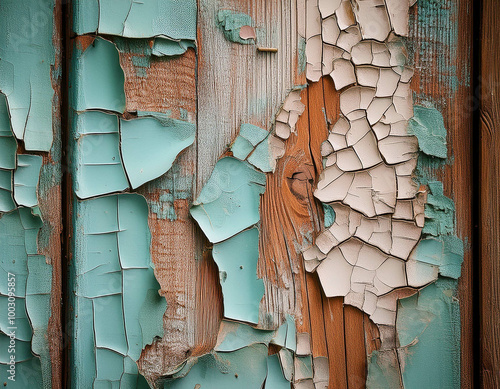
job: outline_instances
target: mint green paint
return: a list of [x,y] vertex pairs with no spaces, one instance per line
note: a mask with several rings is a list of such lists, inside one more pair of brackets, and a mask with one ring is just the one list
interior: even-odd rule
[[396,349],[390,349],[392,350],[377,351],[373,351],[369,357],[368,366],[368,372],[366,384],[366,389],[402,389],[401,385],[400,368]]
[[430,388],[460,388],[460,322],[459,303],[456,295],[457,281],[440,279],[411,297],[399,300],[397,323],[397,332],[401,348],[399,353],[402,369],[402,376],[405,389]]
[[224,320],[222,325],[223,331],[223,336],[221,332],[220,338],[222,335],[223,337],[222,341],[215,347],[215,351],[220,352],[230,352],[258,343],[265,344],[267,347],[273,339],[277,331],[257,329],[247,324]]
[[164,382],[163,389],[184,389],[189,388],[212,389],[257,388],[261,388],[266,377],[267,371],[267,366],[268,348],[262,344],[257,344],[231,352],[214,352],[198,358],[185,376]]
[[268,136],[268,132],[264,129],[257,126],[246,123],[243,123],[240,127],[240,131],[238,136],[235,141],[231,147],[232,152],[235,157],[241,160],[245,160],[250,154],[256,146],[260,143]]
[[96,109],[107,110],[122,113],[125,109],[124,74],[119,62],[119,56],[117,48],[114,44],[101,38],[97,37],[91,45],[83,52],[76,47],[73,52],[73,59],[71,80],[74,82],[70,85],[72,96],[72,106],[77,111],[81,111],[89,109]]
[[12,129],[17,139],[24,140],[25,149],[29,151],[50,151],[53,137],[52,120],[52,108],[54,93],[51,80],[51,68],[54,64],[55,58],[55,50],[52,42],[53,28],[54,0],[43,1],[13,0],[3,0],[0,6],[0,23],[2,30],[0,37],[0,89],[7,99],[11,120]]
[[428,183],[429,192],[425,206],[425,218],[426,218],[423,230],[423,233],[435,236],[450,234],[454,233],[455,211],[454,201],[443,195],[443,184],[438,181],[432,181]]
[[290,389],[290,383],[284,376],[277,353],[272,355],[268,356],[267,361],[267,375],[265,384],[264,389]]
[[336,217],[335,213],[333,209],[330,205],[323,203],[322,202],[324,213],[324,220],[325,228],[328,228],[332,226],[335,221],[335,217]]
[[300,377],[303,379],[312,379],[313,377],[312,356],[310,355],[306,355],[308,356],[296,356],[295,359],[295,373],[296,377]]
[[442,114],[434,108],[429,108],[416,105],[414,107],[414,117],[409,120],[408,132],[417,136],[420,150],[429,156],[446,159],[447,155],[446,137],[447,133]]
[[166,56],[178,56],[184,54],[188,48],[196,48],[194,41],[189,40],[185,40],[175,41],[167,39],[161,38],[155,38],[152,49],[152,55],[159,57]]
[[259,143],[247,160],[248,162],[263,172],[267,173],[273,171],[273,167],[271,164],[271,158],[272,158],[270,141],[269,136],[260,143]]
[[194,142],[196,130],[196,125],[183,121],[164,117],[154,113],[155,117],[146,117],[130,120],[120,120],[120,130],[121,152],[125,169],[130,182],[133,189],[160,176],[169,170],[179,153]]
[[264,284],[262,280],[257,277],[257,264],[259,256],[258,241],[259,243],[259,230],[255,227],[244,231],[220,243],[214,245],[212,255],[219,269],[220,281],[222,288],[224,307],[224,316],[229,319],[257,324],[259,319],[259,305],[264,293]]
[[237,12],[230,10],[225,9],[223,10],[219,10],[217,16],[217,24],[221,29],[224,34],[225,38],[230,41],[235,43],[246,44],[253,44],[255,40],[251,39],[245,40],[240,38],[240,31],[241,27],[246,26],[253,26],[253,22],[251,17],[246,14]]
[[10,123],[10,118],[8,110],[6,96],[0,92],[0,169],[6,169],[13,170],[16,166],[16,157],[17,143],[12,131]]
[[129,38],[148,38],[158,36],[166,37],[175,40],[186,39],[195,41],[196,37],[196,27],[197,5],[195,0],[152,0],[139,2],[132,0],[77,0],[73,2],[75,33],[79,35],[96,32],[100,34],[123,36]]
[[37,194],[37,190],[41,167],[43,160],[41,156],[35,155],[21,154],[17,156],[17,168],[14,173],[14,199],[18,206],[33,207],[38,204]]
[[13,170],[6,170],[0,169],[0,212],[9,212],[16,208],[13,197]]
[[84,199],[96,196],[126,190],[129,185],[121,159],[120,148],[119,121],[117,115],[94,111],[89,111],[74,115],[73,126],[75,145],[73,161],[73,184],[75,192],[79,198]]
[[159,286],[155,278],[149,250],[151,239],[148,223],[148,208],[144,198],[136,194],[120,194],[77,202],[75,210],[74,229],[80,233],[75,235],[72,275],[75,296],[73,303],[75,316],[74,321],[73,345],[71,357],[72,365],[73,387],[116,387],[139,382],[144,385],[144,379],[139,376],[136,363],[145,345],[151,343],[154,337],[163,335],[163,317],[166,307],[165,299],[158,295]]
[[257,223],[260,219],[259,211],[260,195],[264,192],[266,179],[264,174],[256,170],[247,163],[231,157],[224,157],[217,162],[209,179],[191,208],[190,212],[210,241],[215,243],[220,242]]
[[[6,365],[9,360],[8,346],[10,327],[16,327],[15,333],[16,345],[16,382],[8,380],[9,375],[7,366],[3,366],[0,370],[0,379],[4,382],[9,382],[9,387],[18,388],[51,388],[51,366],[47,334],[47,328],[50,315],[50,296],[52,280],[52,267],[46,263],[45,257],[37,254],[37,235],[42,223],[37,211],[29,208],[20,208],[17,210],[0,216],[0,246],[4,254],[0,257],[0,272],[6,281],[0,284],[0,345],[0,364]],[[15,323],[10,322],[8,315],[8,300],[9,292],[16,297]],[[8,278],[10,273],[15,274],[15,291],[9,289]]]
[[414,257],[418,261],[437,266],[439,267],[439,273],[443,276],[458,279],[461,274],[461,267],[463,260],[464,252],[462,240],[455,236],[440,236],[437,238],[430,237],[421,240],[418,244],[415,250]]

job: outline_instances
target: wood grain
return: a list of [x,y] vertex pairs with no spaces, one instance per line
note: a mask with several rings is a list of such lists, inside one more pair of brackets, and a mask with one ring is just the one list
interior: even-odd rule
[[500,102],[499,98],[500,90],[500,71],[498,65],[500,61],[500,25],[498,17],[500,13],[500,2],[493,0],[483,0],[481,42],[481,68],[480,87],[481,99],[480,122],[480,189],[481,193],[480,210],[481,221],[480,225],[481,291],[481,363],[480,367],[481,387],[488,388],[500,388],[500,237],[500,192],[499,188],[500,166]]
[[[472,10],[473,2],[468,0],[447,0],[437,3],[419,2],[411,9],[410,20],[410,35],[412,42],[415,70],[415,75],[412,81],[412,88],[415,92],[414,104],[432,103],[443,115],[445,124],[448,133],[448,161],[444,168],[436,172],[437,178],[443,182],[445,195],[453,199],[456,207],[457,234],[465,242],[465,255],[458,291],[461,314],[461,371],[463,388],[473,388],[473,368],[474,364],[473,345],[473,280],[472,253],[470,245],[472,234],[472,167],[471,158],[475,157],[472,152],[472,139],[473,135],[472,114],[474,103],[471,98],[472,40]],[[423,4],[428,6],[424,18],[421,10]]]

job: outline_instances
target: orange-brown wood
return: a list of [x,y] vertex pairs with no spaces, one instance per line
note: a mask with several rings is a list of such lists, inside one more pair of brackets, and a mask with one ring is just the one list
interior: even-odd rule
[[465,256],[462,268],[462,275],[459,281],[459,297],[461,313],[461,371],[463,388],[473,388],[473,333],[472,252],[469,244],[472,234],[472,158],[477,157],[472,154],[472,112],[477,101],[471,100],[472,38],[472,13],[473,2],[469,0],[447,0],[439,3],[428,15],[428,19],[419,19],[419,2],[411,9],[410,22],[410,35],[413,42],[414,52],[415,75],[412,81],[412,88],[415,92],[414,104],[423,104],[431,102],[443,115],[448,135],[448,162],[444,168],[436,172],[437,178],[443,182],[445,195],[455,200],[457,227],[457,235],[465,241]]
[[493,0],[484,0],[482,12],[481,45],[481,71],[479,83],[481,101],[480,120],[480,181],[480,242],[481,302],[480,306],[481,352],[480,370],[481,388],[500,388],[500,236],[500,123],[500,72],[499,68],[500,58],[500,25],[498,17],[500,13],[500,2]]

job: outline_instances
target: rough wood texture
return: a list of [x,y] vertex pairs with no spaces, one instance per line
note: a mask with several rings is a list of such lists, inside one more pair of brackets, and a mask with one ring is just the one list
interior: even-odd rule
[[55,58],[52,76],[52,86],[55,92],[52,113],[54,141],[51,153],[43,153],[43,164],[39,187],[39,202],[44,224],[42,231],[48,238],[45,245],[41,245],[41,235],[39,235],[38,245],[41,253],[46,256],[47,260],[52,266],[51,315],[49,319],[47,334],[49,341],[49,347],[52,366],[52,389],[63,388],[63,349],[66,345],[63,337],[62,296],[63,277],[62,272],[62,247],[61,243],[62,221],[62,209],[61,182],[62,176],[61,153],[61,146],[62,104],[63,98],[61,85],[62,81],[62,36],[63,32],[62,25],[62,0],[56,0],[54,6],[54,22],[53,43],[55,50]]
[[[456,207],[457,234],[465,243],[465,254],[461,277],[459,281],[459,295],[461,314],[461,362],[462,388],[473,388],[473,372],[474,358],[473,354],[472,305],[473,301],[472,290],[472,254],[469,241],[472,235],[472,170],[471,158],[477,157],[472,154],[472,113],[474,102],[470,100],[471,90],[470,84],[472,59],[472,10],[473,2],[466,0],[453,1],[448,0],[441,2],[417,2],[410,15],[410,35],[413,39],[414,59],[416,69],[411,88],[416,92],[414,103],[419,104],[431,101],[443,115],[448,134],[448,164],[437,172],[437,176],[444,184],[445,195],[453,199]],[[422,6],[426,6],[426,18],[422,17]],[[493,241],[498,241],[498,234]]]
[[480,227],[481,269],[481,306],[480,310],[481,324],[481,348],[482,352],[480,369],[481,379],[481,387],[488,388],[500,388],[500,281],[500,193],[499,189],[500,165],[499,149],[500,145],[500,103],[499,99],[500,89],[500,71],[498,65],[500,61],[500,26],[498,18],[500,11],[500,2],[493,0],[484,0],[482,14],[481,47],[481,63],[480,90],[481,95],[480,128],[480,164],[481,168],[479,180],[481,193],[480,213],[481,221]]

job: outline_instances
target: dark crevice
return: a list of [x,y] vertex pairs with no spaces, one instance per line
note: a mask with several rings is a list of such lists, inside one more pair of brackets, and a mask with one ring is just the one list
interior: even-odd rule
[[62,40],[61,44],[62,56],[61,103],[61,128],[62,156],[61,160],[62,174],[61,194],[62,224],[61,249],[62,294],[61,299],[61,312],[62,334],[63,340],[62,349],[61,380],[63,389],[71,387],[70,374],[70,355],[72,326],[72,318],[70,304],[71,289],[69,264],[71,259],[71,248],[72,214],[71,210],[72,198],[70,168],[70,160],[71,156],[70,147],[69,88],[70,84],[69,79],[70,66],[72,5],[71,0],[62,0],[60,4],[62,8]]
[[472,321],[473,343],[473,384],[476,389],[482,387],[481,372],[482,355],[481,354],[481,289],[480,285],[481,277],[481,239],[480,221],[481,215],[481,182],[480,178],[482,158],[481,157],[481,135],[479,131],[481,119],[481,21],[483,0],[471,1],[472,7],[473,20],[472,27],[472,47],[471,52],[472,64],[471,82],[472,122],[468,130],[472,132],[471,158],[472,178],[471,182],[472,186],[472,253],[471,257],[472,265]]

